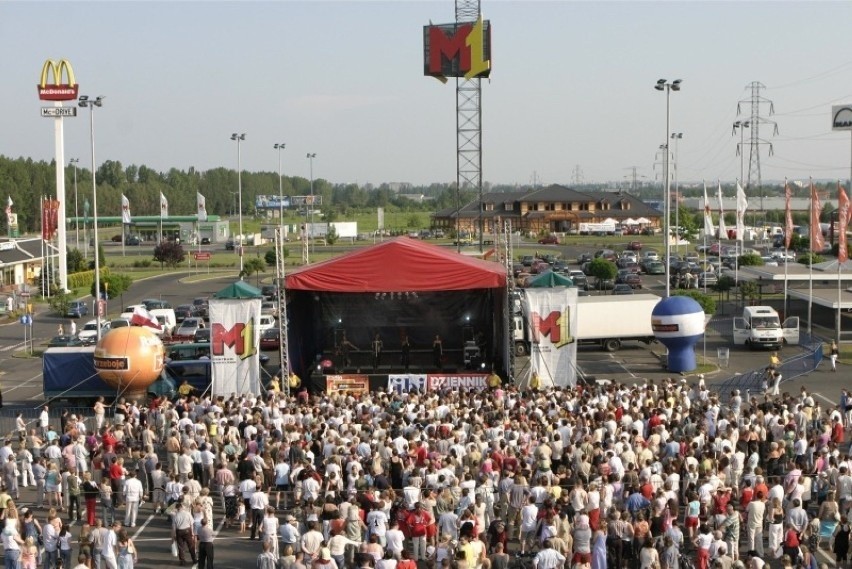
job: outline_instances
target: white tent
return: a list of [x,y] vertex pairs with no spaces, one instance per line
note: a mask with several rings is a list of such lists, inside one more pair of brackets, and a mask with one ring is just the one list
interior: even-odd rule
[[637,224],[649,224],[652,222],[648,219],[643,217],[641,217],[636,220]]
[[628,218],[622,222],[622,224],[631,226],[634,225],[638,225],[639,223],[638,221],[633,219],[634,218]]

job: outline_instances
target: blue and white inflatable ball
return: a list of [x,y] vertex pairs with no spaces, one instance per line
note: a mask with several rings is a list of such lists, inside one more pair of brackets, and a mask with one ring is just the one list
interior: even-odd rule
[[705,327],[705,316],[700,304],[690,297],[682,296],[672,296],[661,301],[655,306],[652,312],[652,327],[656,339],[668,348],[668,370],[677,373],[695,370],[697,366],[693,347],[703,335]]

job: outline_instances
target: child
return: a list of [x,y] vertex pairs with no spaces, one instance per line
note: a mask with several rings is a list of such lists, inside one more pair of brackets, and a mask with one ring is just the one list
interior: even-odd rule
[[21,549],[20,565],[21,569],[37,569],[38,549],[35,543],[35,539],[31,536],[27,537],[24,545]]
[[246,532],[246,509],[244,501],[239,501],[238,506],[237,513],[237,517],[239,521],[240,525],[240,533],[242,534]]

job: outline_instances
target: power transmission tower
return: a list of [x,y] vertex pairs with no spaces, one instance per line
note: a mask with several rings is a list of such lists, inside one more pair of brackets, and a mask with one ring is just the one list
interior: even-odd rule
[[760,95],[761,90],[767,87],[758,81],[753,81],[747,86],[751,92],[750,98],[738,101],[737,110],[737,116],[741,114],[742,105],[748,103],[750,107],[750,132],[748,177],[746,186],[747,190],[757,188],[760,196],[760,211],[764,213],[764,205],[763,201],[764,195],[761,178],[760,161],[760,146],[766,144],[769,148],[769,155],[773,155],[773,144],[760,137],[760,125],[762,124],[773,127],[773,136],[778,135],[778,127],[776,122],[761,115],[761,106],[768,107],[769,116],[774,115],[774,102]]
[[578,165],[576,165],[572,172],[572,180],[575,186],[579,186],[583,184],[583,173],[581,167]]
[[637,172],[639,167],[637,166],[632,166],[623,169],[632,171],[632,180],[630,188],[631,189],[631,193],[635,194],[637,186],[637,182],[638,174]]

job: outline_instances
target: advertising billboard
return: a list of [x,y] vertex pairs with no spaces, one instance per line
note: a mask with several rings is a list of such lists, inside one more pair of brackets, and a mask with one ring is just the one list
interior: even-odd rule
[[463,77],[467,79],[489,77],[491,69],[491,28],[489,20],[484,20],[480,17],[476,22],[456,23],[424,26],[424,75],[435,77],[443,82],[449,77]]
[[250,394],[260,394],[259,331],[257,324],[260,317],[261,303],[260,299],[211,299],[209,303],[209,312],[211,332],[212,388],[213,395]]
[[65,59],[57,61],[47,59],[43,65],[39,82],[37,86],[39,99],[49,101],[60,101],[77,100],[79,87],[75,80],[73,69],[69,61]]

